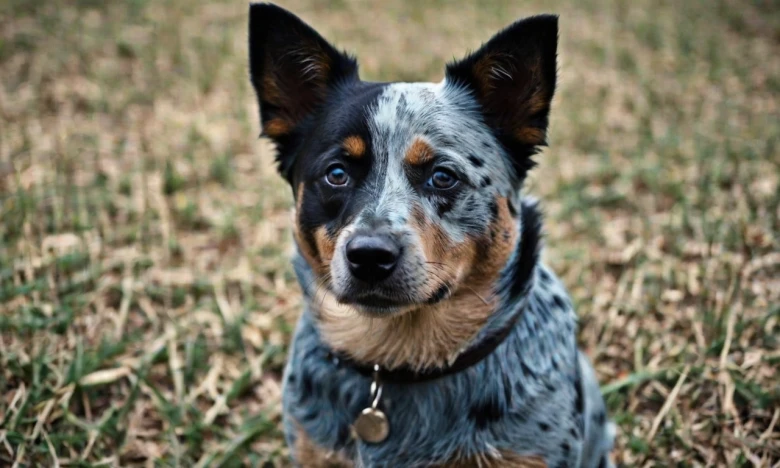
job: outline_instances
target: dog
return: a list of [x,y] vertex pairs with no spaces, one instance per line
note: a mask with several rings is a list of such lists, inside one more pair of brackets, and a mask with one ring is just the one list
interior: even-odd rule
[[546,145],[549,114],[556,86],[558,16],[538,15],[514,22],[464,59],[447,64],[441,83],[382,83],[361,81],[356,58],[338,50],[293,13],[268,3],[253,3],[249,9],[249,74],[259,105],[262,135],[275,143],[278,171],[291,186],[295,203],[293,236],[297,250],[293,263],[306,305],[297,325],[283,377],[283,424],[293,463],[298,466],[413,467],[609,467],[615,427],[609,420],[591,363],[576,346],[576,314],[561,282],[541,260],[542,218],[538,203],[520,192],[538,150]]

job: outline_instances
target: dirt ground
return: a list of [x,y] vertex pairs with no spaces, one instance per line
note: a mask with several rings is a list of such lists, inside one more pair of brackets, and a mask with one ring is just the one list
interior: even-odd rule
[[[280,427],[279,378],[301,298],[290,267],[291,191],[274,171],[272,146],[259,139],[258,111],[247,78],[247,3],[194,0],[64,1],[3,0],[0,4],[0,466],[287,466]],[[612,415],[620,427],[615,459],[625,466],[780,466],[780,238],[780,3],[774,1],[531,0],[522,2],[294,0],[283,2],[342,48],[358,54],[364,79],[439,81],[446,62],[476,48],[500,28],[527,14],[550,12],[561,14],[560,87],[552,111],[550,144],[526,189],[542,200],[547,222],[546,261],[562,276],[581,314],[580,342],[594,361]]]

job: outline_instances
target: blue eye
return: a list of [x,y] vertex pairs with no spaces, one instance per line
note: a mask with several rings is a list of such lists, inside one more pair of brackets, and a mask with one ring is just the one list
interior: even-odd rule
[[334,165],[329,168],[326,176],[326,180],[330,185],[335,186],[343,186],[348,182],[349,178],[342,165]]
[[441,169],[437,169],[428,180],[426,184],[431,187],[441,190],[449,189],[453,187],[457,184],[458,180],[456,176],[451,172],[447,170]]

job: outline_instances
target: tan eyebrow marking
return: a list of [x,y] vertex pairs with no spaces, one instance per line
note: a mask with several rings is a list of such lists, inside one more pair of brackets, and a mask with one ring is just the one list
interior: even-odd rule
[[344,139],[342,146],[348,156],[358,159],[364,157],[366,150],[366,143],[361,137],[352,135]]
[[291,129],[291,125],[286,121],[280,118],[273,118],[267,122],[263,127],[263,130],[266,136],[271,137],[278,137],[289,133]]
[[427,142],[420,138],[416,138],[407,151],[404,159],[406,163],[415,166],[421,165],[427,163],[433,159],[434,155],[434,150]]

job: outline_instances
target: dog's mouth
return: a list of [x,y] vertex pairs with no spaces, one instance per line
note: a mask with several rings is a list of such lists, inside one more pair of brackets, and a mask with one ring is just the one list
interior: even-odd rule
[[390,297],[386,295],[378,293],[362,293],[362,294],[338,297],[339,303],[354,307],[366,315],[385,316],[399,312],[408,308],[414,305],[414,303],[406,299]]
[[427,305],[433,305],[445,299],[449,296],[451,291],[449,285],[442,285],[429,297],[421,300],[417,300],[407,297],[397,297],[380,291],[362,292],[358,294],[349,294],[336,297],[339,303],[357,308],[359,311],[368,315],[385,316]]
[[392,308],[401,306],[409,304],[397,300],[376,295],[368,295],[359,297],[354,300],[354,304],[366,307],[375,308]]

